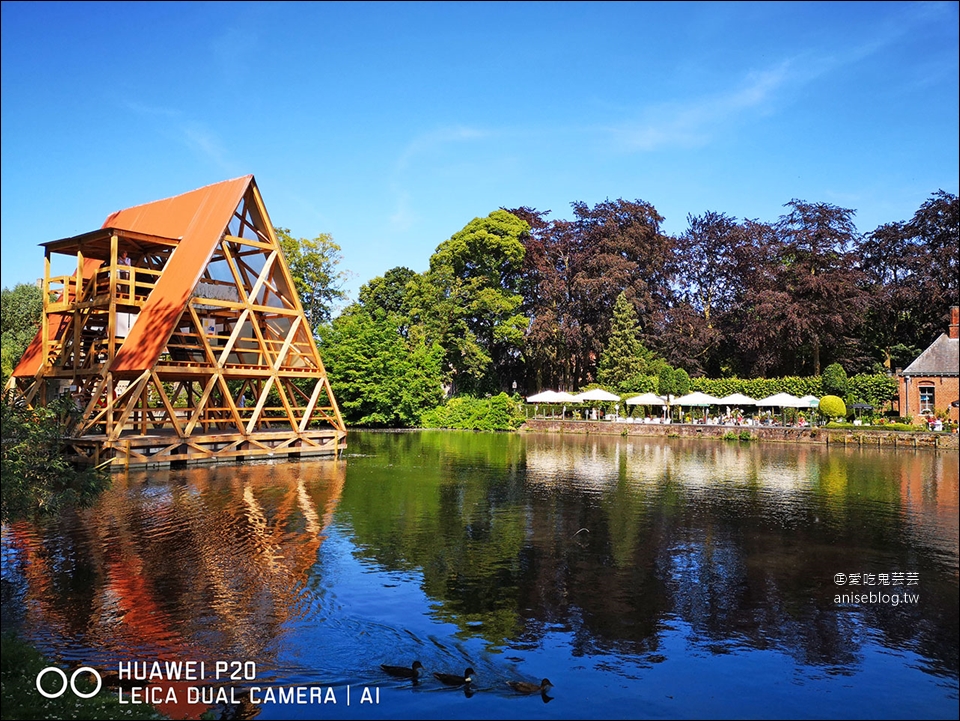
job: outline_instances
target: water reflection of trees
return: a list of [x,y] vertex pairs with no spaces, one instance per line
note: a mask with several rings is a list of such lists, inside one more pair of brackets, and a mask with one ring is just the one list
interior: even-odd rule
[[[463,636],[480,635],[491,643],[536,644],[549,629],[569,630],[576,652],[624,652],[655,660],[666,627],[682,623],[689,628],[691,644],[718,654],[740,647],[779,649],[806,663],[841,673],[853,670],[868,639],[917,652],[934,672],[957,675],[957,470],[955,460],[930,452],[878,452],[853,449],[704,442],[661,442],[598,438],[438,433],[405,435],[400,443],[374,433],[353,444],[372,458],[351,463],[342,509],[366,555],[389,568],[420,570],[437,618],[458,624]],[[834,573],[918,571],[920,605],[840,607],[833,602],[836,594],[859,589],[834,585]]]
[[39,643],[55,653],[64,638],[80,639],[84,663],[112,664],[124,659],[190,660],[244,658],[268,664],[276,648],[275,640],[283,623],[305,612],[310,597],[303,590],[344,483],[344,463],[314,461],[229,467],[208,467],[177,471],[149,471],[116,478],[113,487],[94,508],[39,526],[23,523],[5,529],[4,602],[15,599],[21,625]]

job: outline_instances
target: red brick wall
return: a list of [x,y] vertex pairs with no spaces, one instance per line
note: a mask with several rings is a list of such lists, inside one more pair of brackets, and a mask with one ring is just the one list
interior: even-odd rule
[[949,409],[949,417],[957,423],[960,418],[960,409],[950,407],[951,403],[960,397],[960,377],[920,377],[914,376],[909,378],[909,383],[905,382],[906,378],[901,375],[899,398],[901,415],[905,416],[916,417],[920,410],[920,395],[919,390],[921,385],[932,385],[934,389],[934,402],[936,411]]

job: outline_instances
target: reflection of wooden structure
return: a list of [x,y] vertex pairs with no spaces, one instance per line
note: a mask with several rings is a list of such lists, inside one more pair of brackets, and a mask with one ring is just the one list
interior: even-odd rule
[[[276,667],[278,638],[323,598],[310,589],[310,577],[343,492],[346,468],[342,461],[314,459],[288,463],[248,465],[234,468],[196,467],[188,471],[150,470],[151,487],[144,487],[144,471],[117,474],[113,489],[99,497],[95,512],[78,518],[70,533],[21,521],[4,528],[3,549],[11,564],[4,570],[23,602],[22,633],[60,654],[85,650],[84,660],[101,671],[106,684],[117,683],[118,661],[135,660],[141,663],[205,661],[210,672],[204,684],[153,678],[146,686],[175,690],[178,702],[155,704],[160,712],[172,719],[197,718],[212,705],[188,703],[187,686],[207,686],[215,660],[239,659],[255,661],[259,667]],[[89,583],[72,583],[75,565],[55,562],[63,555],[77,559],[78,565],[90,570]]]
[[[97,463],[111,459],[113,467],[239,459],[257,456],[335,454],[344,444],[345,428],[292,280],[253,176],[243,176],[171,198],[123,210],[109,216],[100,230],[45,244],[44,311],[42,327],[7,384],[29,405],[42,405],[67,392],[75,399],[79,417],[68,443],[73,459]],[[70,276],[50,277],[50,258],[54,253],[76,256],[78,269]],[[129,267],[118,260],[125,250],[133,262]]]

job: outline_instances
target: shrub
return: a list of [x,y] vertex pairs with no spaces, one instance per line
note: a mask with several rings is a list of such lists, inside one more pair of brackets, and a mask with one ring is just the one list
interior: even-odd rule
[[47,407],[31,409],[19,404],[12,404],[6,395],[0,402],[2,449],[0,460],[2,464],[2,493],[0,497],[1,515],[4,522],[29,517],[38,512],[51,513],[67,506],[85,506],[93,502],[110,483],[110,475],[96,468],[77,469],[62,455],[63,440],[68,428],[75,422],[76,409],[73,401],[68,395],[55,400]]
[[831,419],[836,418],[841,418],[845,417],[847,412],[845,403],[842,399],[834,395],[826,395],[820,399],[818,410],[821,414]]
[[739,441],[751,441],[753,437],[749,430],[742,430],[739,435]]
[[424,413],[421,419],[421,426],[425,428],[443,428],[469,430],[514,430],[522,425],[525,420],[523,405],[519,401],[508,396],[503,392],[491,398],[476,398],[468,396],[460,396],[452,398],[446,403]]

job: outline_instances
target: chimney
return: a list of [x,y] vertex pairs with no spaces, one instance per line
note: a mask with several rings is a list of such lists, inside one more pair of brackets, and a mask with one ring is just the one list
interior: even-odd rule
[[960,335],[960,307],[956,306],[952,306],[950,309],[950,324],[948,332],[948,337],[951,339],[957,339]]

